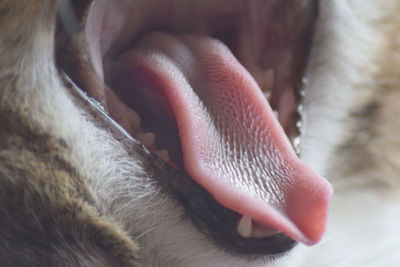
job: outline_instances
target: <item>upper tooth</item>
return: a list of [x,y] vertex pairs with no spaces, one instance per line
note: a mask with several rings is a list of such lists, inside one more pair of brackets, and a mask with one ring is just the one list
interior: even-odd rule
[[302,81],[303,86],[307,85],[308,84],[308,80],[305,76],[304,78],[303,76]]
[[303,115],[304,109],[303,105],[300,103],[297,107],[297,112],[301,115]]
[[299,128],[297,129],[301,131],[302,125],[302,121],[300,120],[296,122],[296,127]]

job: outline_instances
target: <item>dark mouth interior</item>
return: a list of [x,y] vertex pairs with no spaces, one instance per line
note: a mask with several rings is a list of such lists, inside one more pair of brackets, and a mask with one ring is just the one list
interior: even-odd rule
[[[141,118],[140,125],[126,125],[129,132],[144,143],[153,151],[167,150],[174,165],[182,167],[182,156],[179,150],[180,142],[176,123],[173,118],[171,109],[163,101],[163,97],[154,92],[149,97],[147,92],[137,95],[119,79],[115,77],[112,67],[112,62],[129,47],[133,46],[142,35],[150,31],[164,31],[174,33],[196,33],[209,36],[223,42],[254,77],[268,99],[271,106],[276,112],[283,128],[294,145],[298,140],[300,115],[298,111],[298,105],[301,100],[302,79],[311,41],[312,21],[315,6],[310,3],[300,10],[292,3],[266,4],[264,14],[266,18],[264,24],[259,25],[260,29],[252,29],[253,33],[261,35],[244,44],[241,39],[250,37],[245,32],[244,14],[238,10],[220,12],[214,11],[215,14],[203,14],[199,21],[204,22],[186,29],[174,26],[166,27],[159,23],[151,23],[137,33],[136,37],[117,47],[111,47],[109,52],[105,54],[105,71],[104,75],[106,83],[120,100],[125,103],[128,108],[136,111]],[[120,117],[120,111],[114,111],[109,106],[111,114],[115,117]]]
[[[138,20],[127,18],[131,15],[120,11],[126,9],[133,13],[136,7],[124,0],[120,6],[113,5],[113,1],[100,1],[101,10],[108,10],[103,15],[89,13],[90,1],[71,1],[69,6],[77,20],[74,27],[64,19],[72,14],[61,10],[56,42],[58,67],[69,75],[76,84],[103,105],[113,119],[123,126],[128,133],[162,158],[166,162],[184,172],[178,129],[170,108],[160,97],[132,94],[120,80],[116,79],[113,70],[113,64],[124,52],[132,47],[144,34],[154,31],[206,35],[221,41],[228,47],[241,63],[252,75],[267,97],[272,108],[278,112],[279,120],[290,140],[294,143],[299,134],[298,128],[300,116],[297,108],[301,100],[302,82],[312,40],[314,21],[317,14],[317,1],[253,1],[254,5],[242,6],[238,2],[215,4],[214,8],[202,9],[196,6],[182,9],[177,4],[160,7],[160,1],[149,1],[148,7],[144,7]],[[274,240],[268,242],[282,248],[272,252],[273,249],[258,249],[266,239],[245,240],[234,234],[239,242],[254,242],[261,245],[255,245],[247,252],[256,254],[263,253],[280,253],[293,247],[293,242],[289,242],[280,235],[276,235]],[[93,47],[97,48],[97,52],[101,57],[101,68],[94,62]],[[91,15],[103,18],[101,30],[96,28],[96,20],[91,20]],[[233,229],[238,217],[231,211],[227,211],[228,217],[237,219],[230,219]],[[117,14],[124,18],[118,28],[112,21]],[[95,31],[100,42],[94,42],[88,33]],[[207,218],[191,214],[200,222],[206,222]],[[212,223],[197,223],[209,228],[213,228]],[[193,205],[187,209],[192,213],[196,213]],[[180,200],[184,203],[188,202],[187,198]],[[84,24],[86,20],[94,25]],[[222,233],[221,239],[228,237]],[[165,148],[168,153],[166,157]]]

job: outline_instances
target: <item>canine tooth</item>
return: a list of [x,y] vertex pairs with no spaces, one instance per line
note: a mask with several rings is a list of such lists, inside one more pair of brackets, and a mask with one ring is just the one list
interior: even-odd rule
[[237,231],[239,235],[245,238],[249,238],[252,237],[252,221],[251,217],[247,216],[248,215],[243,215],[243,216],[240,220],[237,227]]
[[171,163],[171,162],[168,151],[165,149],[157,151],[153,152],[159,157],[165,162],[167,163]]
[[277,120],[279,118],[279,114],[278,111],[273,110],[273,112]]

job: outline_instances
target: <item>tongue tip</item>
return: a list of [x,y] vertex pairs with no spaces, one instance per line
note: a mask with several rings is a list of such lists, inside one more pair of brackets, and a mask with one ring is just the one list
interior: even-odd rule
[[326,231],[326,224],[327,218],[324,218],[322,223],[319,223],[316,227],[312,227],[316,229],[309,230],[303,231],[301,237],[297,240],[304,244],[309,246],[317,244],[322,238]]
[[[299,241],[307,245],[313,245],[319,242],[323,236],[326,230],[328,218],[329,205],[333,194],[333,189],[327,180],[317,175],[315,179],[311,179],[294,188],[296,192],[289,195],[286,213],[287,213],[291,221],[295,222],[296,226],[302,234]],[[299,191],[304,193],[302,194],[298,194]],[[303,196],[307,194],[307,198]]]
[[302,233],[297,240],[296,238],[296,240],[308,246],[311,246],[316,244],[320,242],[324,235],[326,231],[326,220],[322,225],[318,227],[319,228],[310,233]]
[[330,200],[333,194],[333,189],[329,182],[308,168],[303,168],[304,172],[298,173],[297,182],[287,188],[287,192],[286,200],[283,207],[277,208],[259,199],[253,197],[231,185],[224,183],[212,176],[207,168],[202,168],[196,164],[196,166],[190,166],[191,176],[198,182],[221,204],[227,208],[235,211],[240,214],[248,216],[260,224],[285,234],[295,240],[309,246],[314,245],[319,242],[325,232],[328,216],[328,211]]

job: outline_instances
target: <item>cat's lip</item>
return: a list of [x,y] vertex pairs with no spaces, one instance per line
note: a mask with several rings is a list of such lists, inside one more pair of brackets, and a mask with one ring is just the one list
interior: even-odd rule
[[[108,73],[103,71],[107,68],[108,61],[131,42],[125,33],[122,39],[117,39],[118,34],[111,35],[111,37],[104,37],[103,33],[104,29],[98,29],[99,21],[102,17],[101,12],[104,12],[106,3],[112,3],[112,1],[98,1],[98,8],[89,9],[89,5],[80,7],[84,11],[79,13],[84,21],[87,17],[92,24],[86,22],[84,33],[79,28],[72,38],[65,38],[71,41],[70,45],[64,45],[63,51],[69,50],[67,58],[58,58],[63,69],[67,71],[79,85],[87,91],[107,108],[107,100],[103,85],[103,79]],[[231,228],[233,238],[224,230],[222,236],[219,231],[211,231],[214,238],[223,240],[224,246],[240,248],[239,242],[256,245],[249,250],[241,248],[241,252],[256,253],[268,253],[273,254],[280,253],[289,249],[294,243],[288,239],[287,240],[280,234],[258,240],[255,238],[246,239],[242,240],[236,229],[242,216],[226,209],[227,213],[232,213],[231,216],[219,217],[220,222],[224,222],[223,228],[230,224],[230,222],[234,222]],[[274,73],[276,84],[276,89],[280,87],[279,83],[285,83],[288,79],[297,82],[300,80],[302,71],[297,68],[304,68],[304,62],[293,64],[275,62]],[[207,223],[208,220],[214,216],[189,200],[192,196],[182,192],[179,189],[173,190],[184,205],[190,215],[196,222],[203,221],[201,224],[207,228],[215,228],[214,224]],[[277,107],[281,98],[279,90],[273,90],[272,101]],[[206,198],[207,193],[202,191],[202,199],[206,199],[219,209],[224,210],[211,197]],[[306,45],[300,42],[298,50],[306,49],[302,46],[308,46],[307,40],[311,28],[307,29],[305,41]],[[291,74],[287,69],[288,64],[294,66],[295,74]],[[274,56],[269,53],[266,57],[269,64],[275,61],[270,58]],[[222,31],[230,31],[232,27],[229,22],[227,28],[222,28]],[[131,34],[136,31],[141,32],[140,27],[137,28],[133,27]],[[232,245],[227,244],[232,238],[237,240]],[[97,38],[103,39],[102,43],[92,41]],[[203,214],[208,214],[208,217],[197,216]],[[97,19],[91,20],[89,16],[93,16]],[[179,187],[185,189],[182,185],[174,184]],[[224,17],[224,14],[220,14],[216,17]],[[276,52],[276,46],[275,49],[266,50]],[[277,72],[284,73],[279,76]],[[302,55],[301,60],[307,55]],[[250,69],[252,64],[248,63]],[[227,218],[231,218],[229,223]],[[243,60],[246,61],[246,55]],[[306,27],[310,27],[311,23]],[[223,214],[224,212],[217,211]]]

